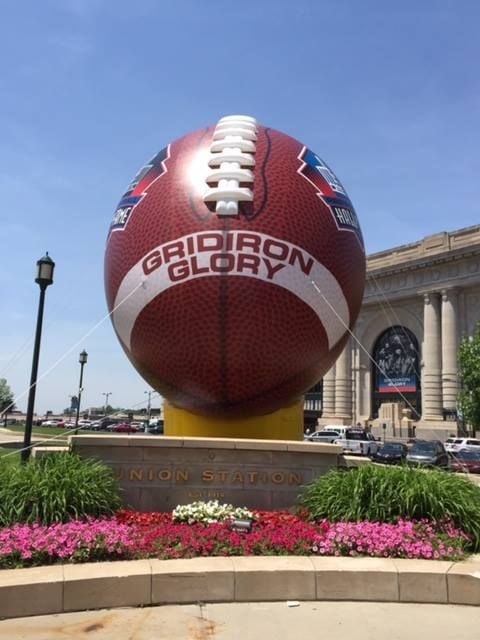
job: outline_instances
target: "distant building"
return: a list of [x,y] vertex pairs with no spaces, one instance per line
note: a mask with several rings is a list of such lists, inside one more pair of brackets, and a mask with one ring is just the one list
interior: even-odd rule
[[306,395],[306,412],[311,411],[312,393],[317,393],[316,401],[322,405],[320,423],[370,424],[377,430],[385,424],[388,435],[408,435],[400,429],[410,417],[416,436],[444,437],[458,429],[457,396],[459,385],[457,358],[458,345],[462,336],[473,334],[480,319],[480,225],[448,233],[444,232],[429,236],[417,242],[370,255],[367,264],[367,280],[362,308],[351,338],[333,368],[325,375],[322,386]]

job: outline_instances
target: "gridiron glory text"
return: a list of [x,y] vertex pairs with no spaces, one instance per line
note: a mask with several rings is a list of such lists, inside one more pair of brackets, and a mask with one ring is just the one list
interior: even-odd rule
[[152,250],[142,261],[143,273],[148,276],[161,267],[167,267],[168,278],[175,283],[192,277],[210,274],[225,274],[253,276],[264,274],[266,279],[273,280],[280,271],[289,265],[300,269],[306,277],[310,274],[315,262],[314,258],[300,248],[290,243],[259,233],[236,231],[228,232],[205,232],[193,234],[161,245]]

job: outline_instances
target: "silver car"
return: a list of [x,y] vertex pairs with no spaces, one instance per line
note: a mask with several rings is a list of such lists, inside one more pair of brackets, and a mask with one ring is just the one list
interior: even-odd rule
[[411,465],[416,465],[430,467],[437,467],[448,468],[449,464],[449,456],[441,441],[437,440],[428,441],[426,440],[417,440],[409,450],[406,457],[407,463]]

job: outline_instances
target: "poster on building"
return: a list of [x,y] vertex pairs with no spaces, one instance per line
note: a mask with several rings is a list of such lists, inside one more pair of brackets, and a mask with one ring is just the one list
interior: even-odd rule
[[400,392],[404,393],[415,392],[417,391],[416,379],[415,375],[400,377],[392,377],[381,374],[379,376],[378,392],[383,393]]
[[391,327],[378,340],[375,351],[375,360],[377,367],[377,392],[382,393],[416,393],[419,376],[418,367],[418,351],[413,334],[403,327]]

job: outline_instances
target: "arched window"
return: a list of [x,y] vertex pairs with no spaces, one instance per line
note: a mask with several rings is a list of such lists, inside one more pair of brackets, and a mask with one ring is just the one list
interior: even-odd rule
[[405,327],[396,325],[389,328],[380,335],[375,344],[373,352],[373,358],[376,364],[372,364],[372,417],[378,417],[379,406],[383,403],[403,401],[407,407],[413,408],[413,419],[419,419],[421,411],[420,359],[417,340],[413,333]]

